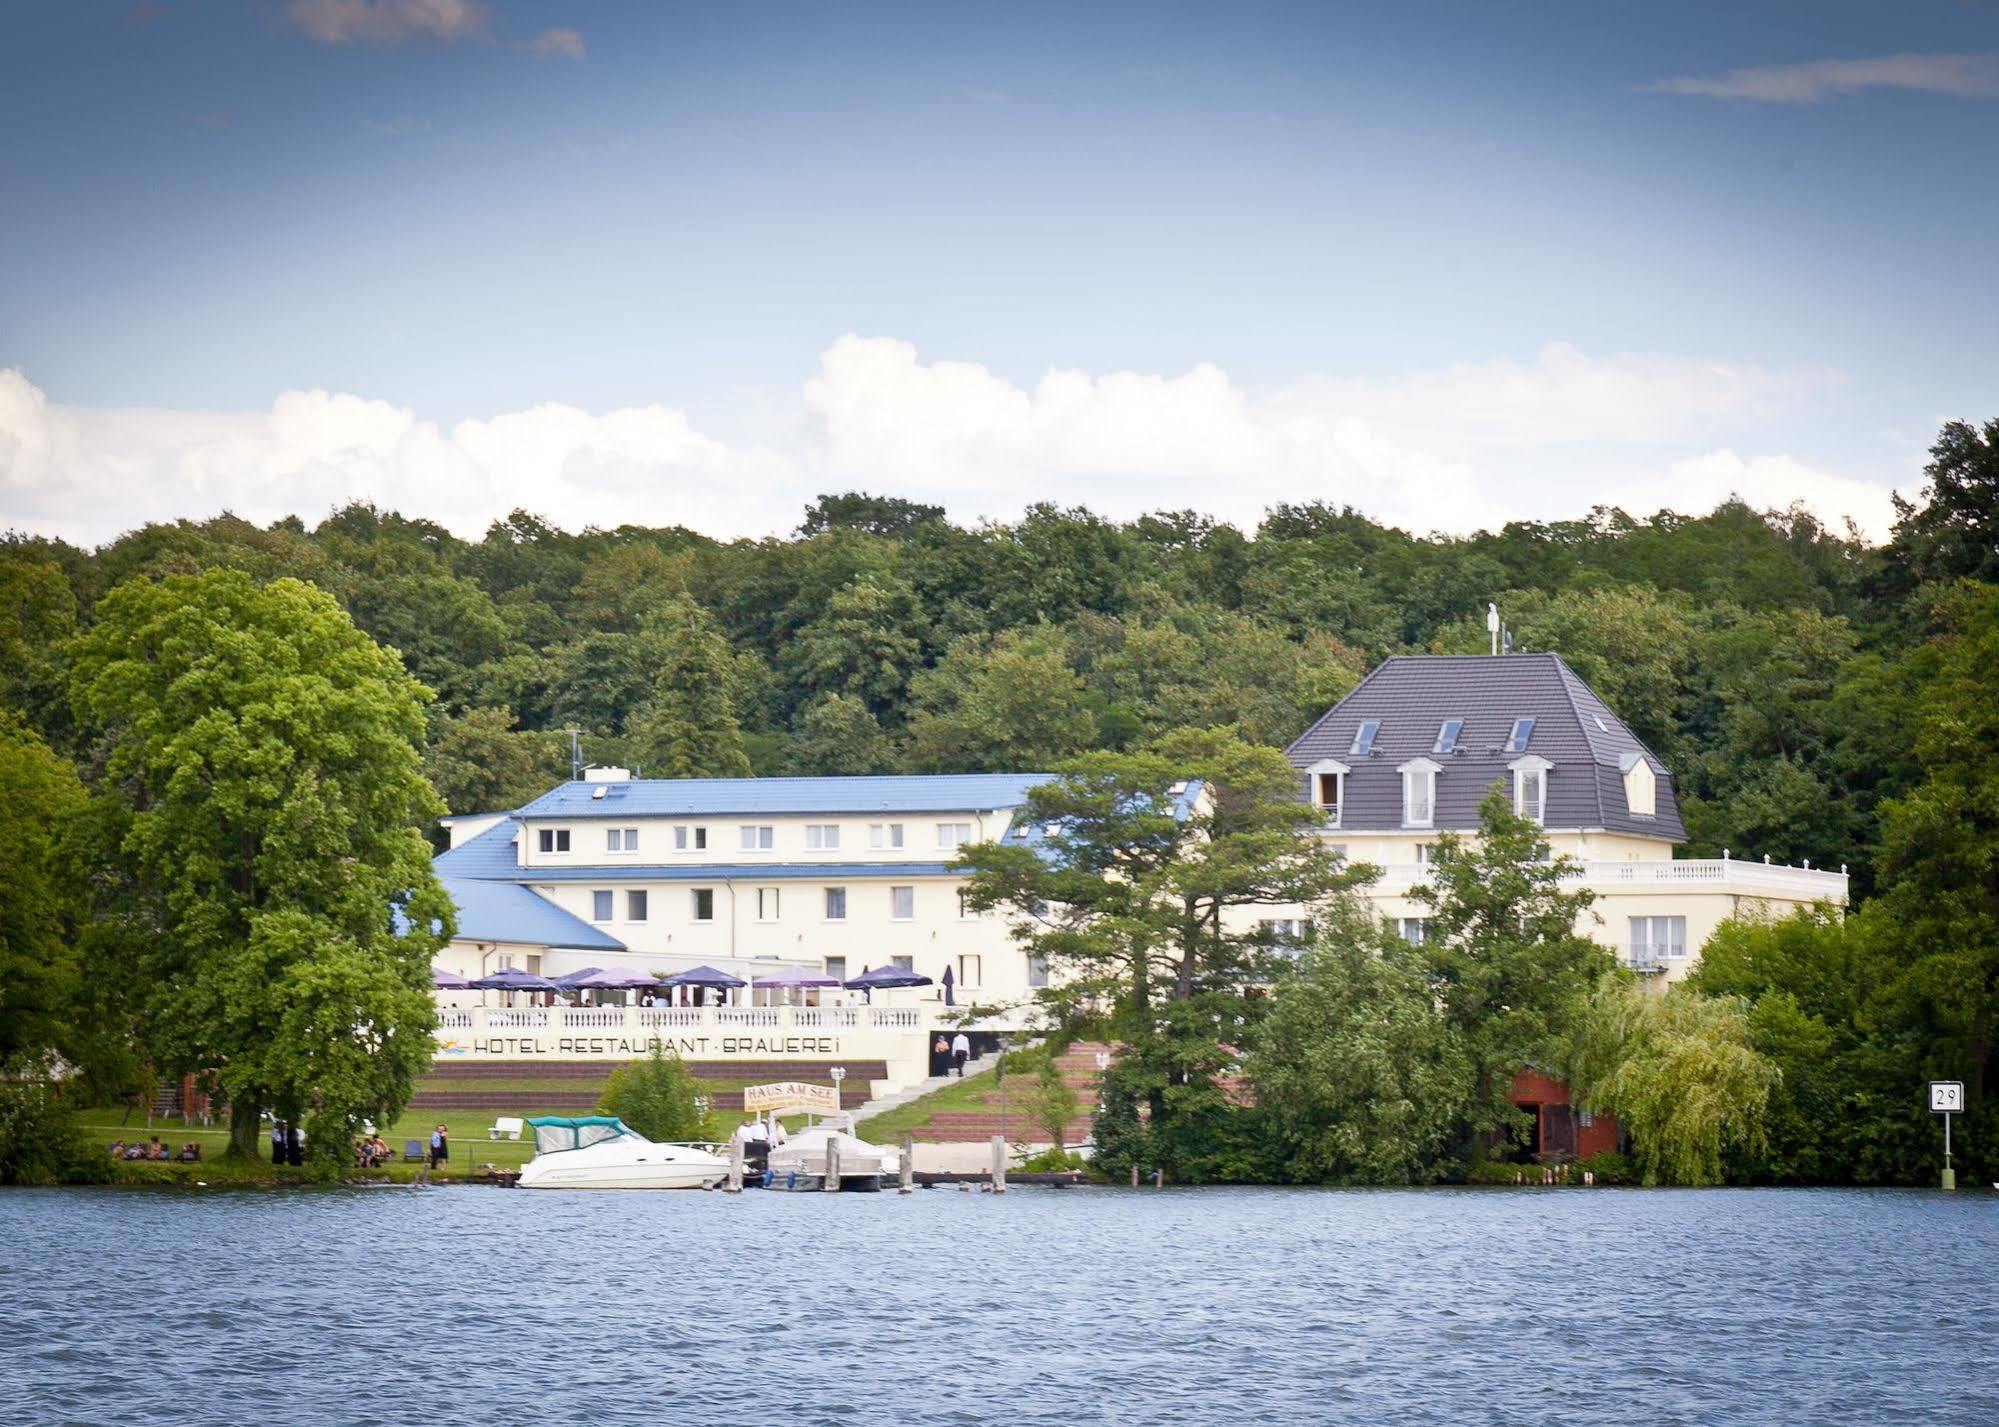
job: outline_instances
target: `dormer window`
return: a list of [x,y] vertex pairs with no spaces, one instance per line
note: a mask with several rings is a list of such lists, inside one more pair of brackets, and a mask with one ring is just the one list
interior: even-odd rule
[[1527,749],[1536,721],[1533,717],[1515,719],[1505,751],[1511,754],[1524,753]]
[[1633,816],[1650,818],[1656,815],[1656,777],[1647,759],[1640,755],[1630,754],[1624,759],[1623,782],[1628,812]]
[[1428,758],[1418,758],[1398,767],[1403,779],[1403,826],[1427,828],[1434,825],[1435,813],[1436,778],[1442,767]]
[[1370,753],[1380,725],[1378,720],[1369,720],[1361,723],[1356,731],[1350,750],[1351,756],[1365,756]]
[[1309,801],[1323,813],[1329,826],[1336,827],[1340,826],[1344,796],[1344,779],[1350,770],[1346,764],[1328,759],[1312,764],[1307,770]]
[[1448,754],[1454,751],[1463,726],[1463,720],[1451,719],[1442,722],[1433,750],[1440,754]]
[[1509,766],[1513,776],[1513,809],[1516,815],[1538,825],[1545,825],[1547,778],[1552,766],[1546,759],[1533,755],[1527,755],[1513,761]]

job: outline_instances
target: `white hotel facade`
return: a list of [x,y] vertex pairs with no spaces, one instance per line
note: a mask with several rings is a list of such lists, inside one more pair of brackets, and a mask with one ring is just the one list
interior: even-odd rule
[[[667,973],[708,965],[750,981],[793,967],[844,979],[890,963],[932,978],[933,987],[881,994],[819,993],[813,1005],[778,1005],[770,994],[731,993],[727,1005],[533,1008],[490,1006],[479,993],[441,993],[440,1055],[490,1059],[629,1058],[656,1036],[694,1060],[884,1060],[890,1084],[920,1079],[942,1012],[947,974],[957,1006],[983,1007],[978,1025],[1014,1027],[1046,974],[1009,935],[1004,915],[971,913],[951,864],[964,844],[1023,836],[1015,817],[1040,774],[639,781],[616,769],[591,769],[514,812],[451,819],[436,869],[459,909],[457,934],[437,964],[472,979],[511,966],[553,977],[588,967]],[[1389,659],[1291,746],[1304,794],[1326,817],[1322,837],[1383,874],[1366,895],[1408,937],[1424,936],[1423,907],[1410,898],[1440,833],[1477,829],[1479,800],[1497,782],[1521,812],[1543,825],[1552,852],[1575,858],[1596,901],[1580,926],[1645,974],[1678,980],[1723,918],[1753,909],[1778,916],[1808,902],[1846,903],[1845,874],[1730,858],[1675,860],[1673,848],[1684,838],[1669,771],[1555,655]],[[1271,909],[1262,915],[1284,931],[1305,909]]]

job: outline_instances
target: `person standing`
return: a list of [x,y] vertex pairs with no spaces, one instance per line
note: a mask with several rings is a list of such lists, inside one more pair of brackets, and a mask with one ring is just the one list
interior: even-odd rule
[[434,1170],[448,1160],[448,1136],[445,1124],[438,1123],[432,1133],[429,1142],[428,1168]]
[[288,1162],[291,1166],[298,1167],[303,1165],[305,1134],[301,1126],[292,1125],[288,1133]]
[[287,1161],[287,1151],[288,1143],[284,1125],[277,1120],[273,1120],[270,1135],[271,1162],[273,1166],[283,1166]]
[[951,1046],[951,1055],[956,1074],[959,1078],[963,1078],[966,1065],[970,1057],[971,1047],[968,1036],[961,1030],[953,1038]]

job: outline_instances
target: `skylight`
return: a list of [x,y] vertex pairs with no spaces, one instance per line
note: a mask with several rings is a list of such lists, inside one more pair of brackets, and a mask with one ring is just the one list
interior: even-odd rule
[[1521,753],[1526,751],[1536,722],[1533,717],[1515,719],[1506,749],[1507,753]]
[[1600,731],[1608,732],[1608,727],[1603,718],[1599,715],[1593,715],[1594,720]]
[[1463,726],[1463,721],[1458,719],[1443,720],[1433,750],[1438,753],[1453,753]]
[[1371,720],[1362,722],[1356,732],[1350,751],[1352,756],[1363,756],[1369,753],[1379,728],[1379,721]]

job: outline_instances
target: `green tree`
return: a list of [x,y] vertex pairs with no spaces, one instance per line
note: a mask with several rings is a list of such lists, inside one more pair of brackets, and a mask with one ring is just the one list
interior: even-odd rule
[[1028,1123],[1047,1136],[1052,1147],[1064,1148],[1069,1125],[1076,1117],[1080,1108],[1079,1098],[1064,1078],[1059,1060],[1052,1050],[1044,1047],[1035,1070],[1035,1078],[1023,1099],[1022,1106]]
[[920,618],[913,590],[897,575],[866,575],[834,591],[819,614],[800,628],[778,659],[801,698],[839,692],[861,699],[878,718],[898,717],[903,691],[921,655]]
[[1468,1126],[1476,1134],[1513,1128],[1520,1115],[1505,1098],[1514,1074],[1530,1065],[1561,1066],[1578,1004],[1612,965],[1611,952],[1576,931],[1594,898],[1587,890],[1566,891],[1561,884],[1576,866],[1571,858],[1551,856],[1537,826],[1513,812],[1503,791],[1496,786],[1481,803],[1481,829],[1476,839],[1445,832],[1434,845],[1429,880],[1412,888],[1411,899],[1428,908],[1421,963],[1446,1025],[1460,1038],[1472,1068],[1474,1092]]
[[1429,1182],[1441,1176],[1456,1151],[1472,1090],[1471,1064],[1459,1035],[1444,1022],[1413,949],[1393,935],[1384,938],[1368,913],[1359,907],[1320,907],[1313,938],[1293,970],[1279,974],[1244,1068],[1269,1129],[1271,1168],[1278,1177],[1313,1183],[1388,1184]]
[[74,652],[73,699],[99,741],[97,844],[107,898],[98,915],[127,924],[136,964],[114,969],[143,989],[148,1050],[166,1072],[210,1070],[232,1106],[232,1152],[255,1157],[262,1109],[315,1125],[311,1143],[338,1154],[356,1117],[392,1120],[431,1057],[430,956],[448,935],[452,908],[432,874],[422,827],[441,810],[420,769],[425,693],[390,654],[358,631],[327,594],[289,578],[261,586],[243,573],[220,571],[117,587]]
[[864,775],[888,774],[898,771],[901,762],[894,745],[863,701],[850,695],[827,694],[807,708],[799,729],[786,740],[785,765],[792,774],[802,776]]
[[1759,1153],[1765,1141],[1765,1114],[1779,1068],[1752,1045],[1748,1004],[1739,998],[1708,997],[1679,986],[1659,995],[1621,975],[1602,979],[1578,1018],[1569,1069],[1578,1104],[1615,1115],[1630,1139],[1633,1156],[1647,1184],[1708,1185],[1721,1183],[1729,1155]]
[[1090,746],[1097,728],[1086,702],[1082,682],[1066,661],[1064,644],[1058,631],[1045,627],[1023,633],[1009,632],[996,636],[968,636],[953,643],[936,668],[917,676],[912,689],[913,713],[908,730],[908,761],[919,772],[1017,771],[1049,768]]
[[660,642],[652,700],[633,717],[630,732],[645,774],[654,778],[748,777],[750,766],[737,713],[741,674],[728,645],[694,601],[683,597],[664,606],[649,630]]
[[656,1043],[647,1057],[615,1070],[607,1081],[596,1112],[615,1116],[641,1135],[656,1142],[713,1141],[717,1138],[712,1117],[697,1101],[703,1097],[699,1083],[676,1054],[667,1053]]
[[73,1052],[72,1033],[79,990],[79,938],[89,909],[84,869],[73,853],[74,828],[86,798],[75,769],[49,749],[16,715],[0,709],[0,821],[9,829],[10,849],[5,876],[0,878],[0,1068],[49,1051]]
[[470,709],[458,715],[436,718],[425,759],[425,774],[452,814],[510,810],[523,805],[569,775],[566,751],[555,737],[543,732],[515,730],[510,709]]
[[1999,418],[1978,426],[1962,421],[1946,422],[1930,452],[1932,459],[1925,468],[1928,483],[1921,506],[1894,496],[1898,518],[1890,551],[1895,558],[1889,567],[1903,574],[1905,582],[1946,583],[1962,579],[1999,584]]

